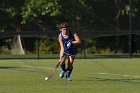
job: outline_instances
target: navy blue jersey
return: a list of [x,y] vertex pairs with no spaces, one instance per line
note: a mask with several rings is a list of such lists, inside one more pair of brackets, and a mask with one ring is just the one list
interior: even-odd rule
[[66,39],[63,35],[61,31],[60,33],[64,47],[64,52],[68,55],[75,56],[76,54],[76,49],[77,51],[76,45],[72,44],[70,48],[67,47],[67,42],[71,40],[71,41],[75,41],[74,37],[73,36],[71,31],[69,29],[69,35]]

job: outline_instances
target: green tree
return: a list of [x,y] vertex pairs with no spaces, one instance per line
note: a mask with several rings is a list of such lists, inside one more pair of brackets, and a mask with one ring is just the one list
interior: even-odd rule
[[55,16],[59,14],[59,6],[56,1],[57,0],[26,0],[23,7],[22,8],[22,17],[23,19],[21,23],[24,24],[29,23],[27,22],[32,22],[36,21],[34,22],[40,22],[44,20],[40,20],[39,17],[46,16]]
[[0,27],[1,31],[7,30],[11,30],[15,28],[15,26],[16,28],[18,24],[19,25],[21,21],[21,14],[19,13],[21,13],[20,9],[21,11],[21,7],[24,3],[24,0],[19,0],[21,1],[17,0],[12,1],[14,0],[1,0],[0,7],[0,20],[1,20],[0,24],[1,22]]

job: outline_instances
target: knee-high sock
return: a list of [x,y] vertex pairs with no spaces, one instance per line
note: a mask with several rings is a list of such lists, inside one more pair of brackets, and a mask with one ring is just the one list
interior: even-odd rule
[[66,71],[65,64],[60,64],[60,66],[62,70],[62,71]]
[[70,77],[71,73],[72,73],[73,67],[71,69],[67,68],[66,77]]

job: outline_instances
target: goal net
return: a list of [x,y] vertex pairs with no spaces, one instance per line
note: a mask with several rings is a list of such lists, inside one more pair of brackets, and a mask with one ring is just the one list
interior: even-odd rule
[[24,55],[25,54],[22,44],[21,40],[21,36],[19,35],[18,35],[14,36],[14,37],[12,45],[11,50],[12,55]]

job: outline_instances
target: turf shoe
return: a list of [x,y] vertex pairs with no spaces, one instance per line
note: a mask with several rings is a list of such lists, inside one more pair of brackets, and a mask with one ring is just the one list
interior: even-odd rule
[[67,81],[71,81],[70,77],[67,77],[66,79]]
[[59,75],[60,78],[63,78],[65,74],[65,71],[61,71]]
[[66,79],[67,81],[71,81],[70,75],[71,73],[71,71],[67,71],[66,74]]

